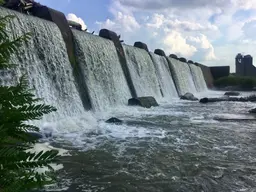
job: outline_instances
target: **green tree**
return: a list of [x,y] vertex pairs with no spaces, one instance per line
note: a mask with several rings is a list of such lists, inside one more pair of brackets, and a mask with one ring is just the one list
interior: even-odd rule
[[[57,151],[42,151],[38,153],[29,152],[36,140],[28,133],[32,131],[38,132],[39,128],[33,125],[26,123],[30,120],[40,120],[43,115],[57,110],[55,108],[44,104],[40,104],[40,99],[36,98],[31,89],[28,89],[28,83],[27,79],[24,75],[15,85],[10,86],[0,85],[0,192],[19,192],[28,191],[32,189],[42,187],[45,185],[53,182],[53,169],[49,164],[57,161],[58,153]],[[22,36],[14,39],[10,38],[7,32],[6,27],[8,23],[15,16],[8,16],[4,17],[0,17],[0,70],[8,70],[16,65],[9,65],[10,57],[14,54],[18,54],[19,47],[30,38],[30,34],[25,34]],[[42,167],[47,167],[49,171],[42,174],[37,173],[37,169]]]

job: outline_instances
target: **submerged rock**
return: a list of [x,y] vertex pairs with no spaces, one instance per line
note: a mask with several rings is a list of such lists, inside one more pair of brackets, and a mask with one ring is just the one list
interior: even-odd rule
[[183,95],[179,98],[183,100],[197,101],[199,99],[197,98],[191,93],[187,93]]
[[217,102],[227,101],[238,102],[256,102],[256,96],[254,95],[250,95],[252,96],[244,97],[228,97],[212,98],[204,98],[200,99],[200,101],[198,102],[202,103]]
[[231,91],[227,92],[223,95],[228,96],[239,96],[241,94],[238,92],[234,91]]
[[149,108],[153,106],[159,106],[159,105],[155,99],[154,97],[149,96],[147,97],[142,97],[132,98],[128,100],[128,105],[131,106],[140,106],[142,107]]
[[118,124],[122,124],[123,122],[123,121],[117,118],[113,117],[104,122],[109,123]]
[[43,135],[41,133],[37,132],[28,132],[28,135],[34,140],[38,140],[43,138]]
[[256,114],[256,108],[249,110],[249,114],[250,113]]

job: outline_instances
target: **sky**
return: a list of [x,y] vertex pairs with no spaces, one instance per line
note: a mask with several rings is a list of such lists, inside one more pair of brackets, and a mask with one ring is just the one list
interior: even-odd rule
[[141,41],[147,44],[150,50],[153,51],[158,48],[164,50],[168,55],[172,53],[203,64],[209,66],[216,66],[229,65],[231,68],[231,72],[235,72],[235,57],[238,53],[249,54],[256,58],[256,0],[158,0],[37,0],[42,4],[60,11],[64,13],[68,19],[73,20],[82,24],[83,28],[87,28],[90,32],[95,31],[96,35],[100,29],[105,28],[112,30],[121,35],[121,39],[127,44],[133,45],[135,41]]

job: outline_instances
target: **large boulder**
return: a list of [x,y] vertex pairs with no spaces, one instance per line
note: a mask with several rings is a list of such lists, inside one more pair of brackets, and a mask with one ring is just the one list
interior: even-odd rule
[[148,52],[149,52],[148,47],[145,43],[141,42],[135,42],[134,45],[134,47],[141,48],[139,49],[143,49]]
[[166,56],[165,52],[163,50],[159,49],[155,49],[154,53],[161,56]]
[[185,62],[186,64],[187,60],[183,57],[182,57],[178,59],[182,62]]
[[187,93],[183,95],[179,98],[183,100],[197,101],[199,99],[197,98],[191,93]]
[[113,39],[118,37],[116,33],[107,29],[101,29],[99,33],[99,36],[106,39],[113,40]]
[[149,108],[153,106],[153,107],[155,106],[159,106],[159,105],[155,99],[154,97],[149,96],[147,97],[142,97],[132,98],[128,100],[128,105],[131,106],[140,106],[145,108]]
[[239,96],[241,94],[239,92],[233,91],[229,91],[224,94],[226,96]]
[[173,54],[170,54],[169,57],[176,59],[178,59],[177,55]]
[[123,122],[123,121],[117,118],[113,117],[111,118],[104,122],[107,122],[105,123],[118,124],[122,124]]

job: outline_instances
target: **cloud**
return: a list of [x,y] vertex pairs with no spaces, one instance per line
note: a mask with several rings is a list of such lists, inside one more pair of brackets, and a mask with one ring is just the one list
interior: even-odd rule
[[231,0],[216,0],[212,1],[204,0],[114,0],[116,1],[122,5],[128,7],[136,9],[158,10],[160,10],[172,8],[191,8],[210,7],[225,7],[231,3]]
[[74,14],[73,13],[69,13],[67,16],[67,19],[78,23],[81,24],[82,28],[82,30],[88,29],[87,28],[87,27],[85,23],[82,18],[78,17]]
[[256,19],[245,23],[242,28],[243,31],[246,39],[255,40],[256,40],[255,32],[256,30]]
[[163,40],[163,42],[166,47],[166,51],[171,52],[169,53],[181,54],[181,55],[186,57],[190,57],[197,51],[196,47],[192,46],[193,45],[188,44],[186,38],[182,37],[182,36],[179,32],[175,31],[171,31],[173,32],[168,33]]
[[230,65],[232,72],[234,69],[234,58],[237,53],[242,52],[256,56],[256,51],[254,49],[256,42],[256,36],[253,35],[256,30],[256,0],[216,0],[212,1],[202,0],[112,0],[109,11],[112,14],[106,20],[97,22],[99,28],[108,28],[117,32],[122,35],[122,39],[128,44],[132,45],[136,41],[141,41],[147,44],[151,51],[157,48],[165,50],[166,54],[174,53],[180,56],[200,62],[207,65]]
[[140,28],[140,24],[137,21],[132,15],[128,15],[123,13],[119,11],[115,16],[116,17],[112,20],[108,19],[106,21],[102,22],[96,22],[96,24],[98,24],[100,28],[105,28],[111,30],[113,30],[117,32],[132,32]]

